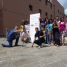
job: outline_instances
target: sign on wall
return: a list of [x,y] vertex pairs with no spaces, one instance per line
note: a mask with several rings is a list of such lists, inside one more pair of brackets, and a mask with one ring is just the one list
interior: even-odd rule
[[35,29],[36,27],[40,28],[40,20],[39,22],[40,17],[40,13],[35,13],[37,14],[31,14],[30,17],[30,34],[32,44],[34,41],[34,37],[36,32],[35,33]]

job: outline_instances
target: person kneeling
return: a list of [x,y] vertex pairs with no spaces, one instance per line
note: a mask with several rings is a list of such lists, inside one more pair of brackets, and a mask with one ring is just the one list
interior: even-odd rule
[[34,43],[41,47],[42,49],[42,46],[43,48],[42,43],[45,41],[43,32],[38,30],[38,28],[35,28],[36,33],[35,34],[35,38],[34,42],[32,46],[33,48]]
[[2,44],[3,47],[12,47],[13,43],[13,40],[16,40],[15,45],[16,46],[18,46],[19,36],[19,32],[17,27],[14,28],[16,29],[11,30],[8,34],[7,36],[7,40],[9,44],[8,45]]

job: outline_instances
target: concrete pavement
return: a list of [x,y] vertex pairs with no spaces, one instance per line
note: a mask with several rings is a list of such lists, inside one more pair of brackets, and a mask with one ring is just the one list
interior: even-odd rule
[[[24,45],[22,44],[24,43],[20,42],[19,43],[20,46],[11,48],[4,48],[0,45],[0,67],[67,67],[67,46],[63,46],[59,47],[54,46],[41,48],[36,48],[38,47],[31,48],[31,44],[24,44],[27,45],[23,47],[20,45]],[[6,43],[6,39],[2,38],[1,40],[0,38],[0,44],[4,43]]]

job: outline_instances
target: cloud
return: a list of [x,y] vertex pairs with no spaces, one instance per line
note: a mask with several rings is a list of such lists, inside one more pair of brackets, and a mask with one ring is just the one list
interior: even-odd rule
[[60,4],[64,5],[62,4],[66,3],[62,0],[58,0]]
[[67,16],[67,9],[65,9],[65,13]]
[[67,3],[67,0],[58,0],[63,6]]
[[64,6],[65,10],[65,14],[67,15],[67,0],[57,0]]

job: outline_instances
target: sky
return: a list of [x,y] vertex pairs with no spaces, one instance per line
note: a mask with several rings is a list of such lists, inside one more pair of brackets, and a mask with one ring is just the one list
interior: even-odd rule
[[65,10],[65,14],[67,15],[67,0],[57,0],[64,6]]

